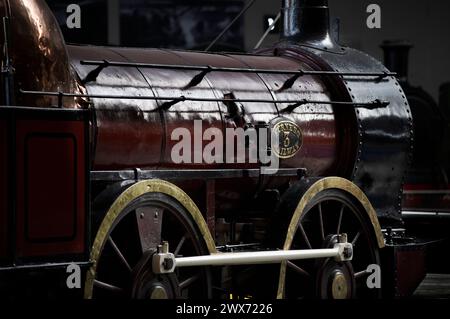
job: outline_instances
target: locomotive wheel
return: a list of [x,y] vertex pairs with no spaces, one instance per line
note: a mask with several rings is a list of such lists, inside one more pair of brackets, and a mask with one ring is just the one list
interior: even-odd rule
[[310,260],[290,261],[283,263],[281,273],[285,275],[284,282],[284,287],[279,286],[278,296],[291,299],[315,298],[326,299],[375,298],[380,297],[380,289],[369,289],[366,283],[368,274],[366,270],[370,264],[380,264],[377,242],[366,213],[359,203],[344,191],[336,189],[327,189],[322,191],[313,198],[305,208],[294,231],[287,236],[293,238],[289,249],[308,249],[331,248],[339,241],[339,236],[345,234],[353,246],[353,261],[339,262],[333,258]]
[[187,268],[177,269],[173,274],[157,275],[152,272],[152,256],[157,251],[157,247],[164,241],[168,242],[170,250],[176,257],[187,256],[205,255],[209,253],[195,222],[185,207],[172,197],[162,193],[145,193],[132,201],[120,212],[105,236],[106,240],[103,244],[96,260],[95,272],[91,272],[91,277],[86,282],[85,297],[92,298],[170,299],[175,298],[211,298],[211,276],[209,268]]

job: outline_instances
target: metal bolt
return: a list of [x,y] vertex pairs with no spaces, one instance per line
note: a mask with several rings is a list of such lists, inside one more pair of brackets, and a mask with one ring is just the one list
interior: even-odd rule
[[167,241],[163,241],[162,246],[162,253],[167,254],[169,251],[169,243]]
[[347,234],[345,233],[341,234],[340,234],[338,239],[339,243],[347,243]]

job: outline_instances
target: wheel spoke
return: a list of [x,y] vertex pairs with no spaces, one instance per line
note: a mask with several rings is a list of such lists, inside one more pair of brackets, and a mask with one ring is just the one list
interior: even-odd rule
[[115,252],[116,254],[129,271],[130,273],[132,270],[129,264],[124,256],[114,241],[111,236],[109,236],[108,241]]
[[181,290],[187,289],[187,288],[198,280],[200,276],[198,274],[193,276],[192,276],[180,283],[180,285],[179,285]]
[[176,247],[175,251],[174,252],[175,257],[177,257],[183,245],[186,240],[186,235],[184,235],[180,240]]
[[206,255],[208,252],[201,241],[194,240],[202,237],[196,226],[192,221],[190,214],[183,209],[178,201],[171,197],[164,194],[157,194],[149,193],[138,197],[123,209],[108,230],[105,239],[105,244],[100,247],[99,255],[95,262],[98,266],[94,271],[93,277],[86,281],[86,291],[91,295],[98,298],[109,296],[125,298],[148,298],[150,293],[161,286],[167,289],[167,296],[180,297],[185,296],[206,298],[211,296],[211,279],[208,268],[187,269],[177,268],[175,272],[167,277],[152,273],[152,257],[159,245],[166,241],[170,244],[170,252],[174,251],[176,256],[182,255],[189,256]]
[[340,233],[342,221],[343,214],[345,206],[346,205],[342,204],[341,209],[339,214],[339,218],[338,223],[337,230],[336,234],[339,235]]
[[115,293],[119,293],[123,292],[123,289],[121,288],[108,283],[103,282],[98,280],[94,280],[94,286],[99,288],[107,290]]
[[[284,293],[284,297],[290,298],[315,297],[323,298],[340,297],[375,297],[380,294],[373,290],[366,290],[364,285],[367,278],[370,278],[370,271],[365,270],[364,265],[379,264],[379,258],[376,245],[367,234],[365,224],[361,218],[365,212],[352,204],[351,198],[339,191],[330,190],[325,192],[318,201],[308,207],[298,221],[297,228],[293,236],[288,236],[285,242],[291,244],[289,249],[306,249],[335,247],[335,241],[341,241],[344,235],[353,246],[360,246],[352,261],[341,262],[332,258],[314,258],[308,262],[286,261],[283,270],[283,283],[279,283],[278,293]],[[346,291],[342,290],[343,282],[347,283]]]
[[137,229],[141,246],[142,252],[148,251],[149,249],[153,249],[157,247],[161,242],[161,234],[163,214],[163,209],[156,207],[142,207],[137,209],[135,213],[136,215]]
[[309,249],[312,249],[312,247],[309,240],[301,223],[300,223],[298,227],[299,228],[302,235]]
[[351,243],[353,246],[354,246],[359,237],[360,237],[361,233],[362,232],[358,231]]
[[307,277],[311,277],[311,275],[306,271],[302,268],[298,266],[292,262],[291,261],[287,261],[287,266],[295,271],[300,274]]
[[368,274],[367,270],[365,270],[355,273],[354,277],[356,278],[354,279],[358,279],[362,278]]
[[325,233],[323,221],[322,207],[321,203],[318,204],[319,214],[319,218],[321,234],[322,241],[326,240],[325,239]]

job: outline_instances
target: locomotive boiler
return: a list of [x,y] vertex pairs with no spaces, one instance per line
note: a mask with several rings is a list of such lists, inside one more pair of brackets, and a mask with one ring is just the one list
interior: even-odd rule
[[[79,292],[86,298],[181,298],[239,296],[291,298],[307,297],[330,298],[375,297],[410,294],[423,277],[423,251],[415,239],[406,237],[400,210],[407,167],[412,158],[413,124],[409,104],[395,74],[367,54],[338,44],[330,34],[328,0],[282,0],[283,32],[277,45],[249,54],[212,53],[170,50],[66,45],[54,18],[43,0],[2,0],[2,99],[5,106],[0,108],[0,288],[19,287],[24,277],[38,277],[66,292],[65,270],[72,262],[83,268],[83,284]],[[208,145],[190,141],[193,161],[173,161],[173,150],[179,141],[172,136],[178,128],[195,137],[195,122],[202,123],[201,138],[211,128],[225,136],[228,129],[260,132],[265,130],[277,138],[268,142],[264,151],[280,164],[268,174],[265,162],[238,161],[234,143],[223,143],[218,161],[205,161],[202,155]],[[367,287],[366,281],[372,265],[382,267],[383,289]],[[43,288],[38,284],[31,289],[18,288],[17,294]],[[253,144],[243,143],[247,158]],[[268,277],[262,283],[260,273]],[[268,137],[257,135],[259,141]]]

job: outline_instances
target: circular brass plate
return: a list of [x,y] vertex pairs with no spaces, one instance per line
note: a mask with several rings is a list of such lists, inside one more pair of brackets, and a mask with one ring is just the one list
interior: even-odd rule
[[299,127],[293,121],[284,120],[275,124],[273,128],[273,135],[274,133],[276,138],[277,136],[279,141],[279,145],[273,145],[272,148],[276,156],[282,159],[286,159],[294,157],[302,147],[303,139],[303,135]]

